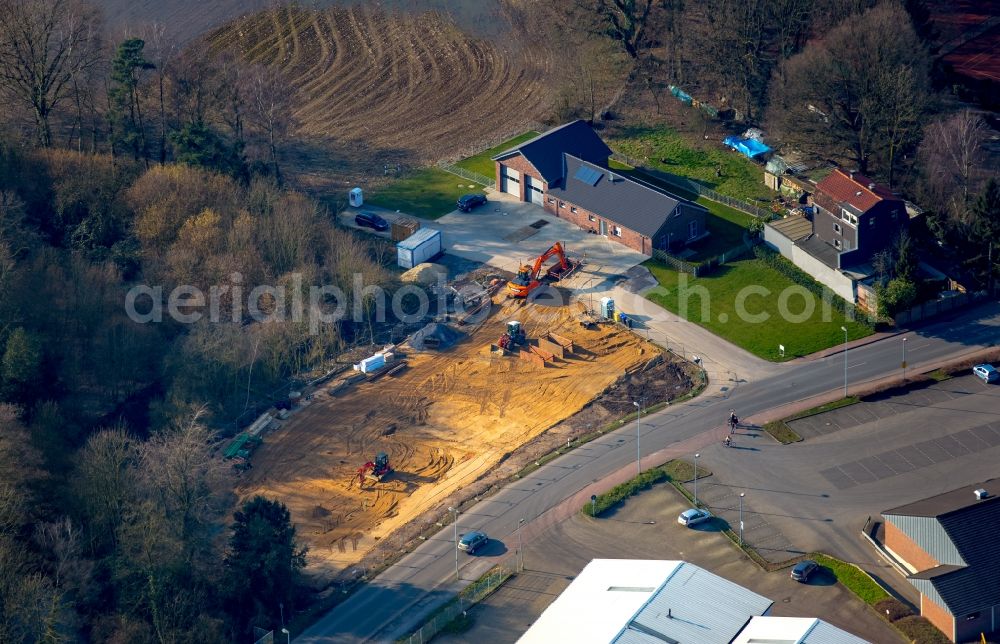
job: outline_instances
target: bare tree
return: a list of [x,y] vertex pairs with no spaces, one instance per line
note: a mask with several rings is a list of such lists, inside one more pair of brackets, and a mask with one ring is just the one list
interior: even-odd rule
[[969,195],[977,190],[977,171],[982,165],[985,159],[984,143],[988,133],[988,127],[981,117],[969,110],[964,110],[933,122],[927,127],[919,153],[927,193],[933,197],[936,209],[962,219],[969,205]]
[[100,25],[98,15],[92,7],[76,0],[0,0],[0,84],[10,95],[30,108],[34,116],[38,143],[46,148],[52,144],[50,115],[71,93],[74,81],[81,72],[96,64],[100,57]]
[[619,44],[629,57],[637,61],[642,58],[646,45],[646,31],[653,8],[658,4],[657,0],[579,0],[578,7],[586,15],[592,16],[593,22],[592,28],[605,34]]
[[248,121],[265,139],[269,154],[271,167],[275,180],[280,183],[281,177],[278,162],[278,148],[294,128],[296,124],[293,114],[293,109],[296,103],[295,89],[285,79],[280,69],[273,66],[256,66],[250,70],[248,84]]
[[157,86],[158,138],[158,159],[161,164],[166,162],[167,140],[166,81],[172,65],[179,53],[179,49],[175,40],[167,35],[166,25],[154,24],[149,29],[146,38],[148,58],[153,63]]

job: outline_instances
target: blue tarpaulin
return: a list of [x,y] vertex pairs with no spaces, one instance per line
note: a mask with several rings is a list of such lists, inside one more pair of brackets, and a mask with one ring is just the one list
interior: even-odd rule
[[753,139],[734,136],[729,136],[724,139],[724,144],[752,159],[771,150],[771,148],[763,143]]

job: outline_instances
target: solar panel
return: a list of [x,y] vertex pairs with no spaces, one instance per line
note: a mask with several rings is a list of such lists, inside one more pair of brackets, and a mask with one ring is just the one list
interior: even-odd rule
[[594,187],[601,177],[602,173],[592,168],[585,166],[580,166],[574,175],[574,178],[582,182]]

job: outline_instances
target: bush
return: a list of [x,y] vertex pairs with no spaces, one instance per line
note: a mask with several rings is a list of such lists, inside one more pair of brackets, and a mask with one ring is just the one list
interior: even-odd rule
[[907,617],[914,615],[913,611],[907,606],[899,600],[890,597],[876,602],[873,607],[879,615],[891,622],[895,622]]
[[589,516],[597,516],[627,498],[637,493],[669,478],[667,472],[661,468],[655,468],[646,471],[634,478],[622,484],[616,486],[604,494],[597,495],[596,503],[586,502],[583,512]]
[[950,640],[938,629],[925,618],[918,616],[909,616],[901,619],[894,624],[896,628],[902,632],[911,642],[916,642],[920,644],[950,644]]

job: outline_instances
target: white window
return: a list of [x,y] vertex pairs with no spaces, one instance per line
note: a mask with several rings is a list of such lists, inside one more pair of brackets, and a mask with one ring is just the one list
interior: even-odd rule
[[592,222],[596,221],[596,217],[595,216],[591,214],[592,215],[588,215],[588,221]]
[[869,227],[875,227],[876,223],[876,218],[873,216],[869,216]]
[[555,199],[550,197],[547,200],[549,204],[553,204],[555,203]]
[[697,219],[689,222],[689,238],[693,238],[697,237],[699,228]]
[[833,223],[833,228],[835,233],[840,234],[842,233],[842,227],[837,223]]
[[559,208],[565,208],[565,203],[561,201],[560,201],[558,205],[559,205]]
[[613,226],[612,231],[614,236],[621,237],[622,235],[622,230],[617,226]]
[[572,213],[577,213],[577,208],[575,207],[571,207],[570,209]]
[[834,246],[838,249],[840,249],[842,246],[841,240],[839,239],[835,239],[834,242]]
[[842,209],[842,219],[846,221],[855,226],[857,225],[858,221],[857,216],[850,212],[845,209]]

